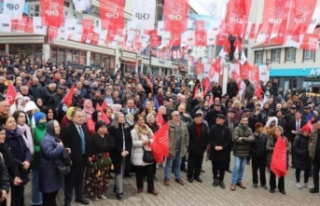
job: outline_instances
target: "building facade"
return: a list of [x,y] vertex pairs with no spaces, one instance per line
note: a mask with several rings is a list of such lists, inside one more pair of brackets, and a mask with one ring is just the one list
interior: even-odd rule
[[[179,60],[164,60],[150,56],[150,47],[139,54],[119,47],[108,44],[97,46],[69,40],[57,38],[51,40],[46,36],[37,35],[25,33],[12,32],[8,33],[0,32],[0,54],[4,53],[12,55],[13,58],[17,56],[26,56],[37,61],[49,61],[57,65],[63,64],[78,67],[88,67],[99,68],[104,67],[116,70],[123,70],[136,71],[140,73],[165,74],[171,75],[186,74],[187,60],[183,59]],[[89,18],[94,20],[97,26],[100,18],[99,11],[99,0],[92,0],[92,5],[90,14],[80,14],[76,12],[72,0],[64,0],[65,18]],[[40,8],[38,0],[26,0],[29,7],[28,11],[24,13],[30,16],[40,16]],[[126,22],[131,19],[131,6],[134,0],[125,0],[125,16]],[[156,20],[162,20],[163,8],[164,0],[157,0],[157,15]],[[195,13],[194,9],[190,8],[190,12]]]
[[[307,91],[314,91],[312,87],[319,87],[320,77],[320,53],[317,49],[316,51],[302,49],[291,47],[287,47],[271,42],[264,44],[258,44],[251,40],[249,41],[248,60],[251,64],[260,65],[265,65],[269,66],[270,79],[276,78],[280,80],[280,87],[285,89],[298,90],[304,89]],[[252,1],[251,14],[250,12],[249,21],[256,23],[262,22],[263,4],[263,0]],[[319,33],[319,29],[317,27],[314,33]],[[317,6],[320,6],[320,1],[318,1]],[[320,18],[316,21],[320,22]]]

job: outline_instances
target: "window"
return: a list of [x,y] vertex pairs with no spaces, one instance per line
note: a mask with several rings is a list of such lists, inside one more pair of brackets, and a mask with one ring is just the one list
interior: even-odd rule
[[70,7],[70,3],[66,1],[64,1],[64,6],[69,8]]
[[258,64],[263,63],[263,51],[255,51],[255,64]]
[[303,60],[307,60],[305,61],[311,60],[315,60],[315,51],[311,50],[303,50],[304,55],[303,56]]
[[280,63],[281,49],[272,49],[271,52],[271,62],[275,62]]
[[290,61],[294,61],[295,63],[296,52],[296,48],[286,48],[285,51],[285,62]]

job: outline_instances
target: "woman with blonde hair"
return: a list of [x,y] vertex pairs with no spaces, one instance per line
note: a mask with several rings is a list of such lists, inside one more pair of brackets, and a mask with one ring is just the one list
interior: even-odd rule
[[[267,166],[269,167],[270,175],[270,193],[275,193],[276,185],[276,175],[272,170],[271,166],[272,162],[272,157],[277,141],[281,140],[285,141],[286,151],[285,150],[286,158],[286,169],[288,169],[288,158],[289,146],[288,139],[284,136],[283,135],[283,128],[280,126],[274,126],[272,130],[272,135],[269,136],[267,142],[266,151],[267,149]],[[280,192],[284,195],[286,194],[285,187],[285,183],[284,176],[278,178],[278,188]]]
[[232,105],[233,110],[235,111],[235,115],[234,119],[238,122],[240,122],[242,114],[243,114],[243,112],[241,108],[241,102],[239,100],[235,100]]

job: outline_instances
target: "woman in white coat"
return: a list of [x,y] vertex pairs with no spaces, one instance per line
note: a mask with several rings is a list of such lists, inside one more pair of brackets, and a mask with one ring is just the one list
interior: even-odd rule
[[154,187],[154,183],[152,163],[147,163],[143,161],[144,148],[147,151],[151,151],[150,144],[152,141],[151,137],[152,139],[153,134],[150,128],[145,124],[145,120],[143,116],[139,115],[138,115],[136,119],[136,123],[134,127],[135,128],[131,130],[131,134],[133,145],[132,143],[131,160],[132,164],[136,167],[136,182],[138,193],[142,193],[143,191],[143,179],[146,175],[147,177],[147,192],[150,194],[157,196],[159,194],[155,191]]

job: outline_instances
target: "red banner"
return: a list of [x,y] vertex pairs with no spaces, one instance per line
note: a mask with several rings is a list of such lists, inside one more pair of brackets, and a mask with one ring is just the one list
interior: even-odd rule
[[227,8],[225,21],[226,23],[229,27],[229,33],[234,34],[235,31],[237,33],[235,34],[239,37],[242,30],[242,28],[248,20],[250,10],[251,6],[252,0],[230,0],[227,5]]
[[34,29],[33,18],[28,18],[28,20],[25,28],[25,32],[30,33],[34,33]]
[[66,95],[65,95],[61,101],[61,102],[66,104],[67,108],[68,106],[69,108],[72,103],[72,98],[75,87],[76,86],[72,86]]
[[169,139],[168,135],[169,131],[169,124],[167,123],[164,125],[154,134],[153,141],[150,146],[152,149],[155,160],[157,163],[161,163],[163,160],[165,156],[166,158],[169,154]]
[[100,11],[101,25],[102,29],[112,30],[116,30],[120,28],[123,29],[124,27],[124,0],[100,0]]
[[268,1],[264,1],[264,4],[263,9],[264,7],[263,13],[263,17],[262,22],[266,23],[267,22],[275,24],[280,24],[284,21],[287,20],[289,14],[290,8],[290,4],[291,0],[290,1],[284,0],[266,0]]
[[292,0],[292,1],[288,26],[288,31],[290,35],[294,29],[298,27],[300,27],[300,34],[305,34],[309,26],[315,9],[317,4],[317,0]]
[[42,25],[47,26],[52,26],[59,27],[63,25],[64,23],[64,1],[62,0],[40,0],[40,12],[42,19]]
[[160,111],[158,111],[156,116],[156,120],[157,124],[159,127],[160,129],[164,123],[165,123],[162,115]]
[[167,31],[171,31],[173,33],[181,33],[186,30],[188,15],[188,10],[189,6],[188,4],[188,0],[165,0],[163,12],[164,25],[164,29]]

